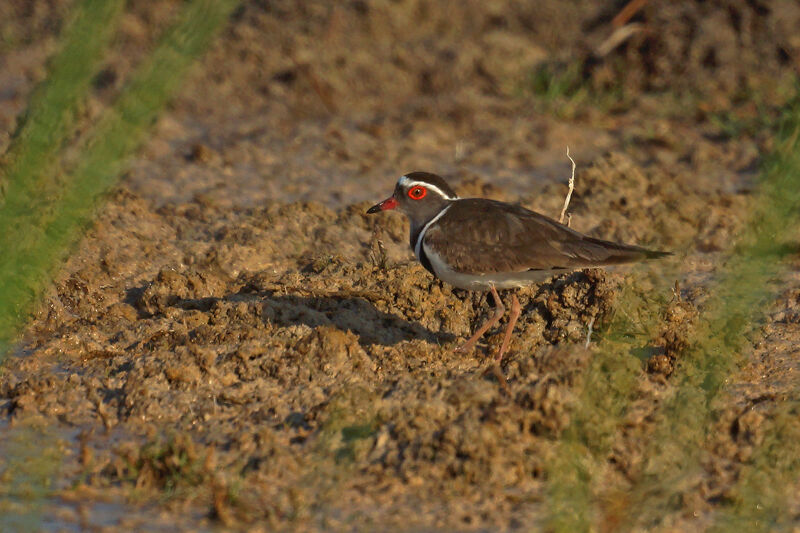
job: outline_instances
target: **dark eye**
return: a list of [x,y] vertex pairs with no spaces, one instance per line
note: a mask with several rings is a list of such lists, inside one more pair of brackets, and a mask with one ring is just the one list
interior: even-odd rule
[[413,187],[409,190],[408,195],[411,199],[419,200],[425,197],[427,192],[426,188],[418,185]]

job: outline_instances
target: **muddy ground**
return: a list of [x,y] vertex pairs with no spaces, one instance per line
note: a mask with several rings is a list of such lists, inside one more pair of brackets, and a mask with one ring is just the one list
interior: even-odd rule
[[[594,346],[584,347],[591,322],[599,333],[620,309],[623,286],[650,290],[665,312],[637,376],[638,401],[609,458],[618,476],[634,476],[641,466],[654,412],[672,385],[670,378],[710,282],[743,222],[762,155],[772,144],[764,129],[788,94],[787,83],[798,66],[800,8],[790,2],[650,2],[633,20],[645,28],[602,59],[594,52],[612,32],[610,21],[625,3],[563,2],[419,2],[245,2],[174,102],[54,284],[0,378],[5,433],[44,427],[64,461],[44,511],[48,529],[211,528],[461,530],[529,529],[547,517],[545,467],[580,395]],[[514,201],[554,217],[561,211],[570,165],[564,154],[567,144],[579,163],[571,226],[594,236],[674,250],[675,258],[631,270],[577,272],[518,292],[524,311],[503,367],[509,392],[483,370],[500,340],[502,322],[471,355],[454,354],[453,348],[492,312],[484,297],[442,285],[414,261],[408,246],[407,223],[396,214],[364,215],[367,206],[389,195],[398,176],[413,169],[444,174],[462,196],[485,196]],[[795,389],[800,329],[796,263],[742,372],[730,380],[729,409],[700,480],[687,486],[680,508],[662,519],[665,528],[702,529],[730,488],[773,404]],[[41,79],[69,2],[5,3],[5,54],[0,64],[0,124],[9,134],[33,84]],[[133,5],[85,111],[89,118],[110,102],[177,4],[164,1],[158,13]],[[680,303],[670,290],[679,281]]]

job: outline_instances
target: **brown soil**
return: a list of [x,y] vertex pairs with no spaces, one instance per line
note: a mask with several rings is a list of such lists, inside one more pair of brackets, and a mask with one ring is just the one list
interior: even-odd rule
[[[647,27],[598,64],[588,53],[608,36],[615,9],[594,3],[432,2],[284,2],[246,2],[165,116],[59,277],[0,377],[0,393],[11,429],[37,423],[55,427],[66,454],[50,511],[58,523],[125,528],[177,523],[180,529],[257,525],[267,529],[526,529],[545,518],[543,464],[568,422],[593,350],[583,348],[591,320],[597,329],[620,311],[620,285],[641,283],[649,275],[679,282],[683,300],[659,293],[665,304],[650,358],[643,360],[637,386],[643,392],[613,450],[615,468],[624,476],[639,470],[652,415],[668,388],[719,260],[736,235],[751,196],[759,155],[770,143],[757,126],[780,102],[780,83],[798,63],[800,9],[790,3],[652,2],[634,19]],[[554,217],[560,211],[570,166],[563,153],[567,144],[579,160],[577,186],[571,207],[572,227],[600,237],[676,250],[676,259],[630,272],[581,271],[518,292],[523,312],[503,369],[509,381],[507,394],[485,369],[501,335],[503,322],[472,355],[455,354],[452,349],[492,312],[484,297],[444,286],[413,261],[402,216],[363,214],[368,206],[390,194],[398,175],[419,168],[451,178],[459,194],[513,200]],[[795,382],[799,280],[793,276],[738,384],[701,484],[689,487],[683,508],[665,523],[697,530],[755,444],[763,417],[746,406],[775,400]],[[11,52],[0,64],[0,81],[15,80],[13,92],[0,93],[0,130],[10,131],[44,65],[67,2],[28,12],[13,2],[6,8],[9,28],[39,27],[38,33],[15,30]],[[124,18],[123,34],[89,105],[89,116],[110,101],[166,19],[137,6]],[[563,113],[569,94],[548,105],[531,93],[532,74],[565,62],[580,64],[590,100]]]

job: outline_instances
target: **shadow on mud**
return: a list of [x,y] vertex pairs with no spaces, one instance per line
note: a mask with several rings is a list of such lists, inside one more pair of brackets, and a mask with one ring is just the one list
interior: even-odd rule
[[266,293],[261,295],[266,316],[275,316],[269,320],[274,324],[280,326],[303,324],[313,327],[324,325],[332,325],[342,330],[350,330],[358,335],[362,346],[377,344],[389,346],[408,340],[418,339],[436,343],[450,342],[456,338],[451,334],[434,332],[416,323],[379,310],[364,298],[348,296],[301,296]]
[[356,297],[346,294],[306,295],[282,294],[278,291],[240,292],[219,297],[177,298],[169,303],[169,307],[206,312],[211,312],[221,306],[244,304],[260,315],[265,322],[278,327],[287,327],[295,325],[314,327],[329,325],[345,331],[350,330],[359,337],[359,343],[364,347],[375,344],[389,346],[405,341],[417,339],[440,344],[450,342],[456,339],[454,335],[444,332],[435,332],[415,322],[379,310],[364,297]]

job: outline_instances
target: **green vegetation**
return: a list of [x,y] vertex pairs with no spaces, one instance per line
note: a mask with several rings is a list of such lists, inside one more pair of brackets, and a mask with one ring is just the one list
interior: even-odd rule
[[[51,60],[48,78],[34,92],[26,115],[15,134],[5,160],[1,183],[5,190],[0,208],[0,247],[3,251],[0,270],[0,362],[5,355],[58,267],[91,219],[102,196],[116,181],[125,164],[125,159],[134,152],[144,139],[147,130],[176,91],[188,68],[210,42],[235,5],[234,1],[195,0],[185,5],[172,28],[168,30],[152,54],[144,60],[111,108],[106,111],[81,142],[75,165],[66,176],[57,173],[61,150],[73,132],[79,107],[87,98],[92,78],[113,34],[124,3],[120,0],[85,0],[76,6],[74,18],[65,30],[62,50]],[[52,438],[15,431],[4,451],[0,490],[6,498],[2,530],[35,530],[38,517],[37,509],[50,490],[50,483],[61,463],[59,453],[50,453],[51,447],[30,446],[30,442],[53,442]],[[150,463],[165,465],[167,485],[171,483],[169,457],[158,463],[159,455],[151,453]],[[187,467],[179,461],[175,467],[180,475]]]
[[566,118],[572,118],[581,111],[592,98],[592,92],[590,88],[584,81],[582,74],[582,66],[578,63],[545,63],[534,71],[530,76],[526,87],[537,99],[538,104],[556,116]]
[[778,406],[774,412],[770,413],[762,441],[758,446],[748,464],[743,467],[737,484],[733,488],[730,504],[720,512],[716,522],[716,531],[763,531],[790,530],[797,520],[788,512],[790,496],[795,496],[797,483],[800,478],[800,402],[797,397]]
[[[657,524],[666,510],[678,508],[688,479],[701,470],[705,444],[715,416],[714,407],[726,380],[745,361],[741,353],[776,289],[772,281],[784,267],[781,260],[795,249],[790,242],[800,221],[800,99],[796,99],[788,108],[777,134],[777,144],[762,173],[760,192],[736,247],[709,293],[710,297],[690,346],[679,360],[674,391],[665,403],[652,436],[643,473],[625,490],[627,502],[621,516],[604,517],[617,525],[651,527]],[[620,426],[632,393],[634,368],[617,370],[623,363],[613,361],[632,351],[650,336],[647,317],[654,316],[657,303],[640,297],[641,310],[631,323],[620,322],[611,325],[595,356],[597,360],[586,374],[583,396],[576,406],[572,425],[557,448],[560,459],[552,462],[549,471],[551,510],[550,528],[559,531],[582,530],[592,523],[593,506],[585,504],[612,501],[610,494],[623,492],[616,488],[603,491],[597,485],[600,472],[606,461],[610,433]],[[738,490],[741,495],[761,493],[760,502],[769,494],[786,494],[797,478],[798,456],[789,450],[782,453],[779,434],[790,431],[784,428],[771,431],[772,439],[756,453],[755,467],[747,469]],[[781,512],[782,507],[766,501],[754,507],[742,497],[741,505],[724,515],[728,521],[739,515],[750,516],[756,510],[764,515],[761,524],[778,523],[787,518]],[[774,482],[783,480],[777,492],[766,487],[770,478],[760,475],[759,470],[771,468]],[[776,425],[780,425],[788,417],[776,415]],[[631,328],[640,320],[643,328]],[[622,343],[610,342],[612,338],[620,339]]]
[[[48,77],[35,90],[31,96],[25,115],[21,118],[4,158],[7,162],[0,175],[0,189],[5,189],[2,194],[3,204],[1,215],[4,223],[9,222],[22,229],[36,219],[36,213],[29,208],[41,200],[42,187],[46,187],[45,179],[52,179],[52,168],[57,153],[68,140],[76,121],[79,104],[83,101],[116,28],[124,2],[120,0],[83,0],[75,10],[74,16],[64,31],[63,44],[59,52],[49,61],[50,66]],[[93,35],[93,39],[87,39],[85,35]]]
[[593,87],[587,80],[587,66],[580,62],[545,62],[534,70],[523,83],[523,91],[531,94],[536,97],[536,102],[546,111],[558,117],[569,119],[583,113],[590,107],[607,110],[624,104],[624,93],[622,85],[618,83],[612,83],[601,88]]
[[560,99],[575,99],[582,100],[590,91],[584,82],[581,72],[582,68],[579,63],[564,64],[560,63],[545,63],[534,70],[530,77],[529,84],[530,89],[533,93],[547,102],[553,102]]
[[370,389],[355,385],[353,388],[333,399],[326,408],[324,421],[316,451],[321,458],[332,457],[337,465],[345,470],[351,467],[355,460],[365,455],[369,451],[370,447],[380,425],[380,419],[375,410],[377,400]]
[[637,355],[648,348],[656,335],[658,324],[669,294],[669,277],[664,275],[647,283],[633,284],[623,287],[620,299],[615,305],[617,312],[608,325],[595,336],[598,348],[593,355],[592,363],[583,376],[582,394],[574,406],[570,425],[560,438],[546,469],[549,517],[548,528],[555,531],[586,531],[597,520],[593,503],[596,498],[596,482],[605,477],[606,459],[613,444],[613,439],[637,393],[636,383],[642,372],[642,363]]
[[[717,135],[724,139],[732,139],[744,136],[750,136],[754,137],[761,133],[774,131],[779,125],[781,112],[789,107],[798,89],[796,77],[785,76],[772,80],[770,86],[757,86],[743,85],[732,97],[726,108],[712,111],[708,114],[708,121],[716,131]],[[698,106],[699,96],[696,96],[694,106]]]
[[642,477],[631,490],[642,498],[633,515],[642,514],[646,523],[656,521],[666,508],[680,501],[683,484],[679,482],[701,468],[702,451],[714,418],[714,403],[725,381],[745,361],[741,353],[777,288],[773,280],[784,266],[781,260],[794,249],[789,242],[800,222],[800,212],[796,209],[800,202],[800,99],[786,113],[778,133],[776,150],[767,162],[761,180],[761,192],[742,236],[717,283],[710,291],[711,298],[706,306],[705,319],[698,328],[694,343],[681,359],[680,372],[674,392],[662,409],[662,418],[653,436],[648,464]]
[[[4,251],[0,266],[0,353],[4,353],[33,308],[56,268],[80,236],[82,230],[91,219],[99,199],[114,183],[124,167],[126,157],[135,151],[161,110],[177,89],[187,69],[208,44],[216,31],[235,5],[234,1],[220,2],[194,0],[183,9],[176,24],[167,32],[156,49],[137,70],[113,106],[105,112],[83,142],[81,154],[70,174],[46,186],[43,177],[54,163],[53,159],[71,123],[62,106],[75,104],[85,98],[92,66],[101,47],[85,46],[89,59],[70,58],[69,64],[83,65],[80,75],[73,75],[58,66],[53,71],[61,78],[47,82],[32,102],[33,108],[16,137],[11,155],[12,162],[6,172],[8,190],[0,215],[0,224],[5,230],[0,240],[0,246]],[[109,9],[104,20],[79,14],[74,27],[82,33],[77,37],[67,37],[68,42],[94,33],[86,31],[87,17],[93,24],[108,24],[117,11]],[[93,11],[95,1],[87,0],[79,9]],[[85,49],[67,45],[64,50],[76,54]],[[107,39],[106,31],[97,32],[98,38]]]
[[[27,112],[21,120],[10,146],[4,157],[6,163],[0,174],[0,186],[3,190],[0,207],[0,227],[5,228],[0,237],[0,246],[4,251],[0,267],[0,361],[5,353],[7,344],[13,337],[29,311],[32,302],[41,287],[41,270],[46,267],[43,259],[27,263],[20,260],[26,248],[33,245],[26,237],[39,223],[39,219],[55,198],[47,196],[57,194],[54,173],[58,153],[71,134],[75,122],[79,104],[84,101],[92,78],[111,38],[124,2],[120,1],[85,0],[76,7],[74,19],[65,29],[62,48],[50,62],[51,67],[48,77],[32,94]],[[86,35],[92,35],[95,39],[86,39]]]
[[175,433],[166,437],[158,437],[137,449],[121,450],[117,452],[125,465],[121,470],[121,480],[135,485],[138,490],[146,491],[147,497],[151,494],[150,489],[156,488],[166,497],[189,492],[211,483],[213,474],[206,465],[214,463],[209,458],[209,452],[198,449],[191,437],[186,434]]

